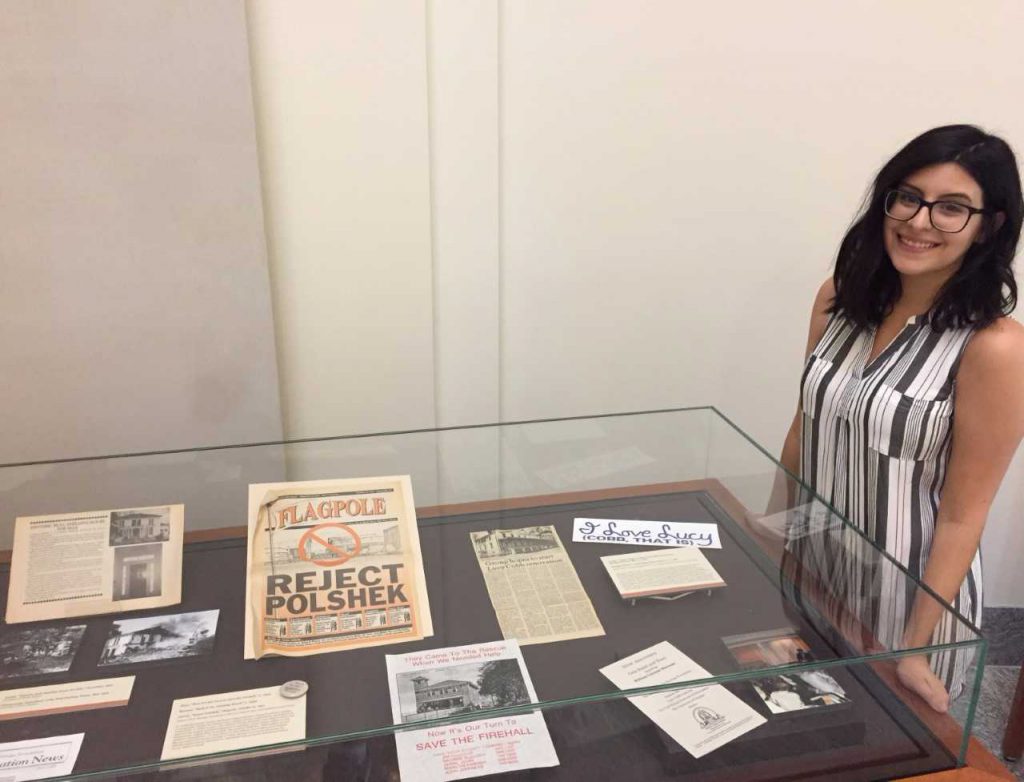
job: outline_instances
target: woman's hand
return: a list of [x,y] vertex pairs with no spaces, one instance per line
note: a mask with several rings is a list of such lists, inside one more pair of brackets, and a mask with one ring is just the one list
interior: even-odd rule
[[926,655],[913,655],[899,659],[896,670],[899,681],[908,689],[920,696],[931,708],[940,713],[944,713],[948,711],[950,701],[948,693],[940,680],[932,671]]

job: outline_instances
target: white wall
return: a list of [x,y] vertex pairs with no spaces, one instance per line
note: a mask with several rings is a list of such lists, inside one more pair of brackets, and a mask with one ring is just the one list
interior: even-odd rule
[[[248,7],[286,422],[291,436],[713,403],[775,451],[793,414],[810,303],[874,172],[904,141],[930,126],[967,120],[1002,134],[1024,155],[1024,76],[1018,53],[1024,7],[1012,1],[966,7],[952,0],[844,4],[800,2],[700,4],[595,0],[548,2],[308,3],[250,0]],[[1011,534],[1024,510],[1024,465],[1017,459],[996,504],[985,540],[989,605],[1024,605],[1023,540]],[[341,367],[356,358],[375,383],[348,387]],[[384,310],[365,294],[386,291]]]

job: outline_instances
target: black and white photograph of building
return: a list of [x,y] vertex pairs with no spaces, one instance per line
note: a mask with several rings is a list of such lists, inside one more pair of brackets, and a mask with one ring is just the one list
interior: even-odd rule
[[536,526],[519,529],[483,531],[472,533],[471,538],[479,558],[526,554],[553,548],[557,548],[559,544],[552,526]]
[[0,635],[0,678],[15,678],[66,672],[70,667],[86,629],[86,624],[66,626],[23,628],[12,629],[8,625]]
[[135,545],[115,548],[112,596],[114,601],[127,600],[157,596],[161,594],[161,581],[163,545],[159,543]]
[[109,542],[111,546],[131,545],[141,543],[167,542],[170,537],[170,507],[136,510],[112,511],[109,528]]
[[122,665],[153,661],[189,658],[207,654],[213,651],[219,610],[206,611],[114,621],[99,660],[99,666]]
[[434,719],[450,715],[530,703],[530,697],[519,662],[514,659],[500,659],[481,663],[465,664],[397,674],[398,693],[403,723]]

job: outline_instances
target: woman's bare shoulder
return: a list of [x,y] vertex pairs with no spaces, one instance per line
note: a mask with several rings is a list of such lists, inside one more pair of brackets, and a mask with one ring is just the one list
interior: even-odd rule
[[1024,325],[1010,317],[1004,316],[976,332],[965,349],[959,375],[976,376],[989,382],[1006,383],[1012,386],[1024,385]]
[[816,295],[814,305],[814,315],[825,314],[825,310],[831,305],[835,297],[835,287],[833,278],[829,277],[821,284]]
[[1016,363],[1024,362],[1024,325],[1009,316],[999,318],[975,334],[965,350],[964,360],[971,358],[984,362],[994,361]]
[[956,398],[958,434],[954,434],[954,447],[976,455],[977,464],[998,465],[1004,460],[992,492],[1024,435],[1024,326],[1011,318],[1003,317],[975,333],[964,352],[956,381]]
[[809,327],[808,338],[805,353],[805,359],[821,339],[825,332],[829,318],[828,310],[835,296],[835,290],[833,282],[830,277],[820,287],[816,295],[812,310]]

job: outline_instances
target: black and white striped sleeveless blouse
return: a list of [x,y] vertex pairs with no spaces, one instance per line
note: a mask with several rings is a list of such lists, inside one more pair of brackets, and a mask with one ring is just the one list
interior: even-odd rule
[[[858,327],[839,315],[831,316],[823,336],[807,360],[801,382],[802,427],[800,469],[803,480],[853,524],[921,580],[929,554],[951,447],[956,373],[973,330],[969,328],[934,331],[921,316],[910,319],[897,337],[869,364],[876,329]],[[906,579],[890,567],[871,587],[873,606],[860,608],[876,636],[888,648],[899,648],[914,595]],[[960,649],[935,653],[930,664],[953,698],[962,691],[972,651]],[[981,554],[977,554],[953,604],[955,611],[978,627],[982,614]],[[933,643],[949,643],[971,637],[970,629],[947,614],[935,629]]]

